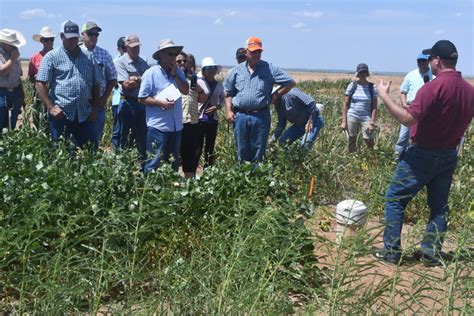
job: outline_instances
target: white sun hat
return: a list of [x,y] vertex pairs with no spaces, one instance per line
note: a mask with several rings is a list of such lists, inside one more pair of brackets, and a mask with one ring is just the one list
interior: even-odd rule
[[25,38],[21,32],[15,30],[9,29],[4,29],[0,30],[0,42],[3,43],[19,48],[25,45],[27,43],[26,42]]
[[56,35],[49,26],[45,26],[40,30],[39,34],[34,34],[32,37],[34,41],[39,42],[40,42],[41,38],[54,38]]

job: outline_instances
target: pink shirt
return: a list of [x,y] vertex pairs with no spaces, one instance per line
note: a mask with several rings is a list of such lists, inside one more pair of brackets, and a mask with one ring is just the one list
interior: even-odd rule
[[42,51],[35,53],[30,59],[28,74],[29,78],[31,76],[35,77],[39,69],[40,64],[46,52]]
[[459,143],[461,138],[472,119],[474,112],[474,87],[462,78],[461,72],[455,71],[446,71],[438,74],[436,78],[423,86],[418,92],[415,99],[407,110],[415,119],[418,122],[410,128],[410,137],[419,145],[427,148],[440,149],[455,148]]

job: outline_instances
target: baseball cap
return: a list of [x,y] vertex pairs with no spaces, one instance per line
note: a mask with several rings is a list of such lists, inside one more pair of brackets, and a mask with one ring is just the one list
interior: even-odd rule
[[75,37],[79,38],[80,36],[79,32],[79,28],[78,24],[70,20],[69,20],[62,22],[61,28],[60,28],[62,33],[64,34],[67,39]]
[[420,53],[422,54],[418,54],[417,59],[417,60],[420,59],[428,60],[430,56],[427,54]]
[[97,32],[101,32],[102,30],[95,22],[89,21],[85,23],[84,23],[82,28],[82,32],[85,32],[91,30],[95,28],[99,31]]
[[242,48],[238,48],[236,52],[236,58],[241,58],[246,57],[246,52],[245,48],[241,47]]
[[363,63],[362,63],[358,64],[358,65],[356,69],[356,74],[357,76],[360,72],[367,71],[369,74],[369,69],[367,64]]
[[133,47],[135,47],[141,45],[139,38],[137,35],[129,35],[125,38],[125,42],[126,46]]
[[261,50],[263,51],[261,38],[260,39],[256,37],[249,37],[246,42],[246,49],[248,49],[250,51],[254,51]]
[[448,40],[440,40],[435,43],[431,49],[424,49],[422,52],[423,54],[427,54],[433,57],[439,56],[441,59],[452,60],[456,60],[458,57],[458,53],[456,48],[454,44]]

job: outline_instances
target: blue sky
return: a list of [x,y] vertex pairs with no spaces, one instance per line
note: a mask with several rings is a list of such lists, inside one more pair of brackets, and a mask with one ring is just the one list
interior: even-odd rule
[[[474,0],[380,0],[376,1],[360,0],[355,1],[343,0],[294,0],[280,1],[276,0],[204,1],[147,1],[143,0],[59,1],[1,0],[0,5],[0,28],[10,28],[20,30],[27,39],[27,45],[21,49],[21,57],[28,57],[42,47],[30,38],[47,24],[57,33],[63,20],[71,19],[81,25],[88,20],[93,20],[103,28],[98,44],[115,56],[117,38],[122,35],[137,34],[143,44],[141,54],[150,60],[161,39],[169,38],[184,46],[184,50],[195,55],[199,63],[206,56],[214,57],[216,62],[225,65],[234,65],[235,49],[241,46],[250,35],[262,38],[264,48],[263,59],[285,68],[333,69],[354,70],[358,63],[365,61],[374,72],[406,72],[416,67],[416,56],[422,49],[431,47],[438,39],[450,39],[457,46],[460,56],[457,68],[467,75],[474,76]],[[55,45],[60,45],[60,41],[56,41]]]

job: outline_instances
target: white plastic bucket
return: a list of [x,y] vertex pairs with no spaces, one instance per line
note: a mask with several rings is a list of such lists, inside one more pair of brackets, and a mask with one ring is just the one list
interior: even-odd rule
[[336,227],[335,231],[336,235],[336,243],[340,244],[343,238],[347,237],[354,236],[358,229],[365,224],[367,217],[367,208],[365,204],[359,201],[350,199],[349,200],[345,200],[339,203],[336,208]]

